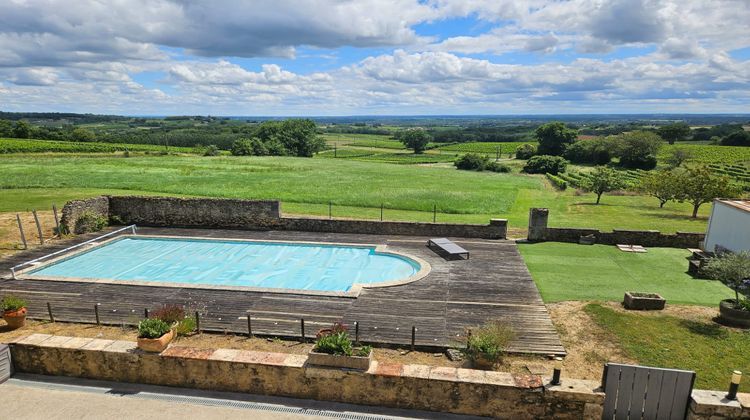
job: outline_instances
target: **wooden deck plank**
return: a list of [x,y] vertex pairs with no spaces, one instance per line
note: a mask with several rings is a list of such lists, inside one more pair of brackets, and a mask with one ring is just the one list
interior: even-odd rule
[[166,303],[184,305],[189,312],[199,311],[201,318],[201,328],[208,331],[247,332],[247,317],[250,313],[254,334],[286,336],[299,336],[301,318],[305,318],[307,337],[313,337],[316,331],[335,322],[343,322],[352,328],[355,321],[360,324],[360,339],[364,341],[402,345],[410,343],[412,326],[416,327],[416,341],[418,345],[446,347],[456,345],[463,337],[466,331],[492,319],[506,320],[515,329],[516,337],[509,350],[524,353],[561,354],[565,352],[537,289],[514,242],[450,238],[473,254],[470,260],[447,261],[426,248],[426,238],[303,232],[264,232],[233,230],[138,228],[141,234],[271,240],[308,241],[362,244],[387,244],[389,248],[424,259],[432,268],[428,276],[416,282],[394,287],[364,289],[357,299],[297,294],[119,285],[115,284],[49,281],[38,279],[10,279],[8,270],[11,266],[93,237],[86,235],[29,252],[20,252],[0,261],[0,292],[17,294],[28,300],[31,316],[43,319],[47,318],[46,302],[51,303],[57,321],[94,322],[94,306],[98,302],[101,322],[112,324],[135,324],[143,317],[145,308],[153,310]]

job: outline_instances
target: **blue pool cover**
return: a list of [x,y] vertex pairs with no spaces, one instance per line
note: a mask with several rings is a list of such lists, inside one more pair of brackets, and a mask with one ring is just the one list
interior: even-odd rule
[[347,292],[354,283],[367,284],[406,279],[420,270],[419,264],[408,258],[385,254],[376,254],[373,247],[360,247],[314,244],[213,240],[181,238],[125,237],[33,271],[32,275],[40,277],[46,276],[137,281],[161,283],[184,283],[200,285],[239,286],[337,292]]

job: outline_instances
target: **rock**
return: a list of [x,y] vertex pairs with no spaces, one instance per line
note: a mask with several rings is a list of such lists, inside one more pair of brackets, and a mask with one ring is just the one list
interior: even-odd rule
[[455,349],[447,349],[445,353],[449,360],[454,361],[461,361],[463,360],[463,356],[461,352],[459,350]]

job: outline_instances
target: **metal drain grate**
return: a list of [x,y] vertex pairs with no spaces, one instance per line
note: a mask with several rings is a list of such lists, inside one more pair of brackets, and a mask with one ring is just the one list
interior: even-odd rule
[[118,396],[123,398],[142,399],[221,407],[255,410],[282,413],[307,415],[348,420],[392,420],[402,418],[398,417],[330,411],[261,403],[237,400],[212,398],[143,392],[135,392],[127,390],[118,391],[116,388],[110,389],[99,387],[40,381],[11,378],[7,383],[15,385],[54,390],[84,392],[97,394]]

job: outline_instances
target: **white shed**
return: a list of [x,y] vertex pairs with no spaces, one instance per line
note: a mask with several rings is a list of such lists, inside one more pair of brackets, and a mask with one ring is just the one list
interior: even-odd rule
[[704,244],[704,250],[712,252],[717,251],[717,246],[734,252],[738,252],[744,250],[750,250],[750,200],[734,200],[718,199],[713,202],[711,214],[709,219],[707,232]]

